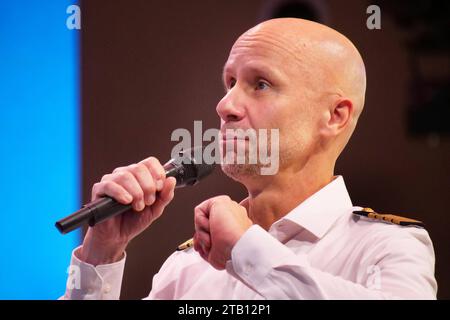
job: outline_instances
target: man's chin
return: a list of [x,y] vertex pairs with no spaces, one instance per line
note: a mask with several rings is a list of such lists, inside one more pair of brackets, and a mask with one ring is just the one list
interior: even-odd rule
[[254,164],[222,164],[221,166],[222,170],[226,175],[235,180],[238,181],[243,180],[241,179],[251,177],[255,176],[260,175],[260,168],[258,165]]

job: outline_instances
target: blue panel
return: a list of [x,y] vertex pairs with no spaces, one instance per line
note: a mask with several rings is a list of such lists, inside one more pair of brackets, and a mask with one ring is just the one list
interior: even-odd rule
[[0,299],[55,299],[63,294],[71,251],[80,241],[79,231],[62,237],[54,226],[54,221],[79,208],[79,179],[80,171],[78,71],[78,43],[79,31],[66,29],[67,6],[77,2],[60,0],[32,1],[1,1],[0,3],[0,192],[1,196],[0,255]]

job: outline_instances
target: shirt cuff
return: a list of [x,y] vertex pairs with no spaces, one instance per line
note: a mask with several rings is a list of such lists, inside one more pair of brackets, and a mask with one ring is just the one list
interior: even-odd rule
[[64,299],[75,300],[115,300],[119,299],[126,257],[126,252],[122,259],[114,263],[94,266],[80,260],[76,255],[77,250],[81,249],[81,246],[73,250],[70,265],[68,269],[69,276],[68,277]]
[[[294,254],[291,250],[258,225],[252,225],[243,235],[234,246],[231,253],[231,264],[234,272],[231,273],[237,274],[240,278],[252,287],[256,289],[259,284],[263,282],[271,271],[278,266],[289,263]],[[301,259],[305,266],[310,265],[306,259]],[[298,266],[300,257],[296,256],[296,263]]]

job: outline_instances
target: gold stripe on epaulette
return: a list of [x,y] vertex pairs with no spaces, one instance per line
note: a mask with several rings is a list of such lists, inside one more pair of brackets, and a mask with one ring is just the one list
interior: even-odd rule
[[358,215],[367,217],[373,219],[380,220],[392,223],[403,226],[408,226],[413,225],[415,226],[424,227],[424,225],[421,221],[403,217],[391,214],[381,214],[374,211],[373,209],[369,208],[364,208],[360,211],[353,211],[353,213]]
[[179,251],[181,251],[189,248],[193,246],[194,245],[194,241],[192,237],[191,239],[188,240],[179,245],[176,250]]

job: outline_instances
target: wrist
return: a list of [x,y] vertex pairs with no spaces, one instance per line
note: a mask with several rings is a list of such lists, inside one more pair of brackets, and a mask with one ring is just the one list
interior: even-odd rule
[[106,248],[99,249],[95,249],[89,246],[83,245],[76,254],[79,259],[84,262],[90,264],[94,266],[114,263],[122,259],[124,255],[125,248],[118,248],[104,249]]
[[122,259],[127,245],[126,243],[106,243],[108,244],[97,242],[87,236],[84,241],[82,246],[76,253],[77,257],[84,262],[95,266],[105,264],[110,264],[118,261]]

